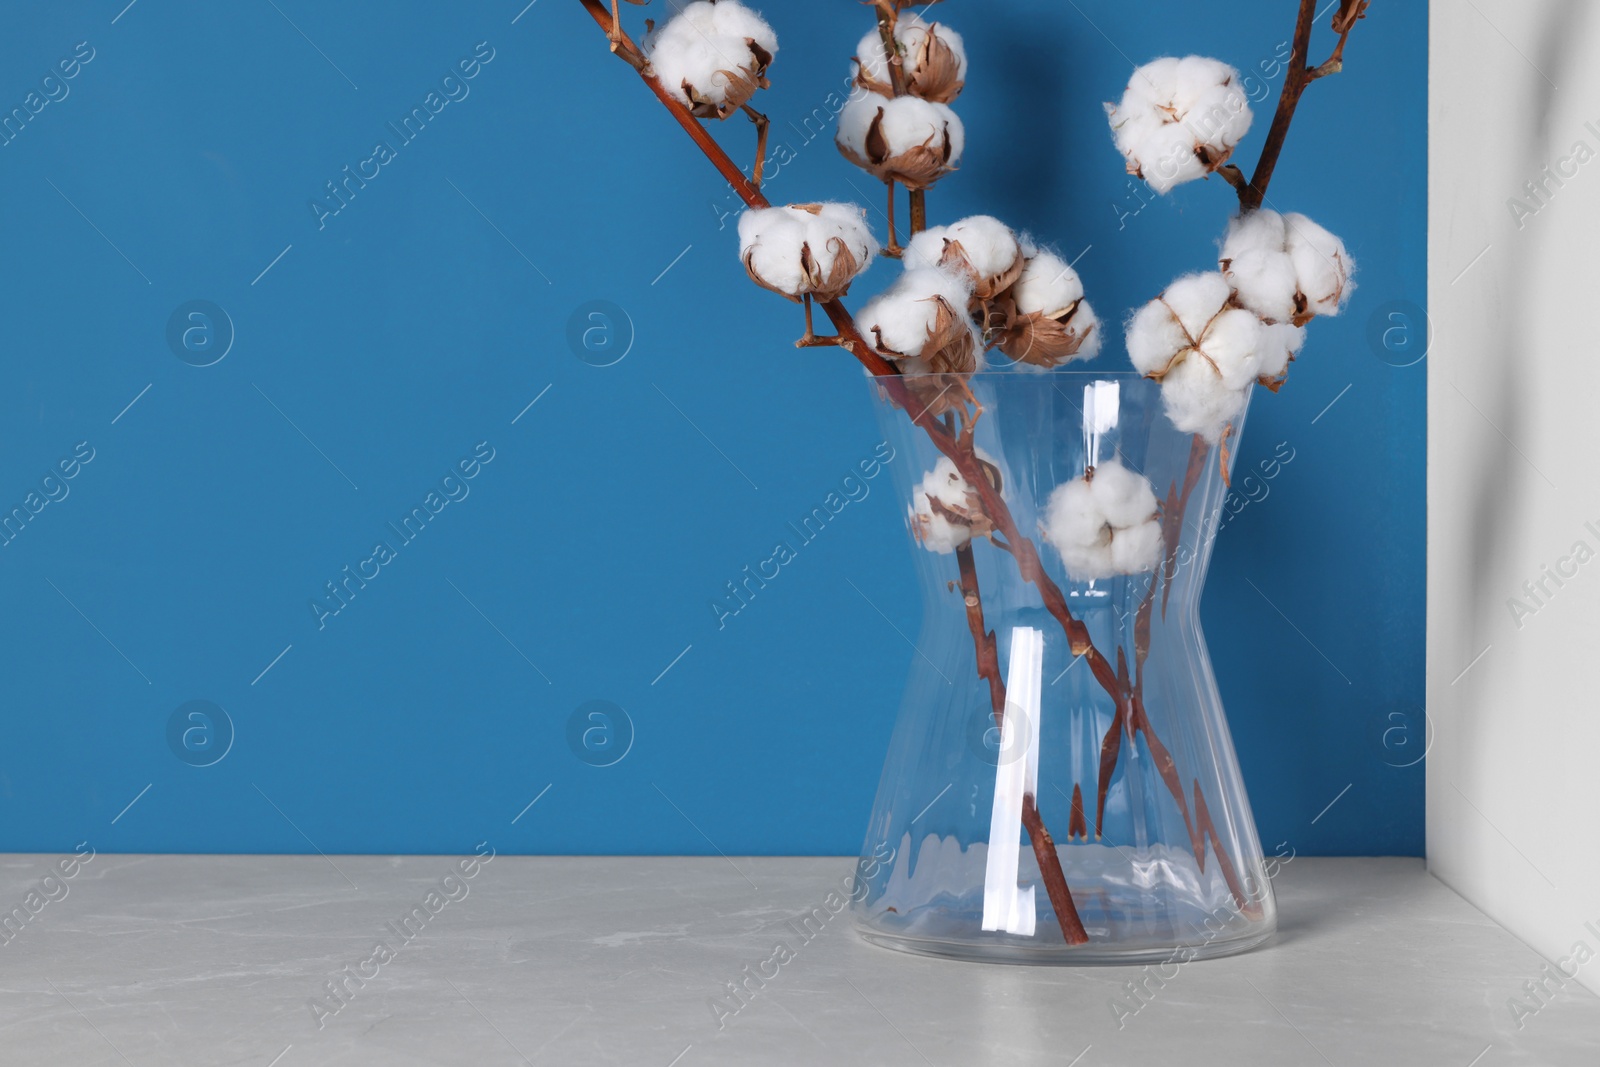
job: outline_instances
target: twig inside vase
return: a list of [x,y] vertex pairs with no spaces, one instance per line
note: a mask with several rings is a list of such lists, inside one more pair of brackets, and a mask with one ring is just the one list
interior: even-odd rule
[[[1087,943],[1089,939],[1072,898],[1053,838],[1044,824],[1033,793],[1025,793],[1023,800],[1023,824],[1027,832],[1050,900],[1066,943],[1072,945]],[[960,586],[976,655],[977,673],[988,682],[993,716],[997,727],[1003,731],[1006,711],[1006,689],[1001,677],[995,633],[986,627],[972,547],[970,541],[956,550],[960,572]],[[1035,738],[1028,741],[1037,745],[1039,739]]]

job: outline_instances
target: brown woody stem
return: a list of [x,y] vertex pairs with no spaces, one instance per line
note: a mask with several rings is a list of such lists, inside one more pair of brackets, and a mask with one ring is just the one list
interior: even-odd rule
[[898,241],[895,212],[896,208],[896,184],[894,179],[886,180],[887,196],[887,215],[888,241],[883,250],[883,254],[892,258],[898,258],[903,250]]
[[1342,57],[1346,43],[1357,21],[1365,16],[1365,12],[1369,4],[1369,0],[1344,0],[1341,12],[1334,18],[1334,28],[1341,34],[1335,49],[1330,58],[1316,68],[1309,77],[1313,80],[1342,71]]
[[877,6],[878,12],[877,25],[886,56],[886,66],[890,77],[890,81],[895,97],[906,95],[905,77],[896,34],[898,18],[898,5],[882,0],[878,0]]
[[1238,188],[1241,214],[1256,210],[1263,204],[1302,95],[1311,82],[1342,69],[1342,57],[1346,42],[1357,21],[1365,15],[1367,0],[1346,0],[1335,22],[1342,32],[1337,47],[1328,61],[1315,69],[1308,65],[1310,45],[1318,0],[1300,0],[1300,8],[1286,78],[1259,162],[1249,184]]
[[759,189],[763,180],[765,159],[768,140],[770,121],[767,116],[755,110],[747,104],[741,108],[755,125],[757,132],[757,144],[755,161],[752,170],[752,184]]
[[[885,53],[892,91],[896,97],[904,96],[908,92],[903,63],[897,39],[898,10],[903,4],[898,0],[878,0],[878,29]],[[921,189],[909,189],[908,194],[910,210],[910,235],[914,236],[927,229],[926,191]],[[893,212],[891,208],[890,241],[891,247],[895,246],[893,227]],[[891,204],[893,195],[891,184]]]

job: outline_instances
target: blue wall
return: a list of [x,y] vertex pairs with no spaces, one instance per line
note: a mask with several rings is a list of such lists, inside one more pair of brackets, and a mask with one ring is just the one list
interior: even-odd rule
[[[12,11],[0,45],[0,109],[55,95],[0,148],[4,382],[0,395],[0,505],[55,495],[0,552],[5,667],[0,849],[59,851],[85,839],[107,851],[452,852],[487,838],[505,852],[851,853],[858,847],[911,651],[893,629],[914,630],[921,607],[888,482],[846,512],[750,606],[719,630],[710,601],[878,443],[861,373],[839,352],[794,353],[797,313],[742,280],[724,188],[572,0],[346,5],[96,1]],[[1424,300],[1425,18],[1421,4],[1381,4],[1351,42],[1347,74],[1312,87],[1272,191],[1277,207],[1304,210],[1344,237],[1363,268],[1349,315],[1320,323],[1284,394],[1258,398],[1242,447],[1241,472],[1288,443],[1296,457],[1225,529],[1203,613],[1264,843],[1304,852],[1421,854],[1422,770],[1423,723],[1424,365],[1375,341],[1395,307]],[[1077,255],[1093,301],[1111,319],[1212,259],[1232,198],[1216,180],[1139,208],[1106,132],[1099,101],[1118,95],[1133,61],[1196,50],[1253,69],[1289,37],[1293,0],[957,3],[938,8],[970,41],[969,163],[930,197],[935,220],[992,211]],[[769,185],[774,199],[853,198],[878,191],[802,122],[840,83],[868,16],[854,0],[768,3],[783,45],[763,106],[789,153]],[[623,308],[633,336],[620,363],[569,344],[569,319],[592,300]],[[309,602],[384,539],[398,550],[339,612],[318,619]],[[382,139],[396,152],[337,214],[309,205]],[[433,92],[456,96],[407,144],[390,128]],[[613,731],[570,741],[592,700],[625,708]],[[408,545],[385,526],[430,503],[441,510]],[[717,131],[742,159],[752,142],[747,124]],[[1252,160],[1271,113],[1266,103],[1243,153]],[[225,710],[191,720],[191,700]]]

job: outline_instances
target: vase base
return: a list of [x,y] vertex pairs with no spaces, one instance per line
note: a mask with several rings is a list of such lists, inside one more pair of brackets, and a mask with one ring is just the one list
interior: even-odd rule
[[1169,963],[1179,965],[1197,960],[1217,959],[1247,952],[1271,940],[1275,933],[1275,924],[1255,924],[1257,928],[1191,945],[1122,945],[1092,942],[1078,946],[1067,946],[1058,939],[1055,944],[1028,944],[1019,939],[998,939],[991,941],[959,941],[885,933],[882,929],[859,925],[857,931],[864,940],[876,946],[907,953],[966,962],[1031,966],[1132,966]]

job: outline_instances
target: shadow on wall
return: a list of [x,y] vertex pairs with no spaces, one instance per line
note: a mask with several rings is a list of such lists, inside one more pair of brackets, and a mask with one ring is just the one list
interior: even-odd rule
[[[1513,147],[1512,157],[1524,163],[1530,172],[1536,172],[1552,154],[1554,134],[1551,129],[1558,81],[1581,59],[1579,48],[1588,38],[1586,28],[1592,5],[1588,0],[1562,0],[1556,13],[1547,21],[1529,77],[1536,78],[1537,110],[1533,121],[1526,126],[1526,140]],[[1485,474],[1478,480],[1469,550],[1473,574],[1494,573],[1494,562],[1505,554],[1510,533],[1509,524],[1528,494],[1510,470],[1518,460],[1511,447],[1494,447],[1478,466]],[[1534,295],[1532,291],[1533,267],[1546,255],[1542,233],[1533,231],[1511,248],[1511,266],[1504,274],[1509,290],[1493,351],[1516,355],[1529,334],[1527,319]],[[1512,358],[1494,362],[1494,388],[1488,391],[1486,418],[1511,441],[1523,439],[1525,390],[1520,359]],[[1487,620],[1499,609],[1498,598],[1488,583],[1477,583],[1478,609],[1472,617]]]

